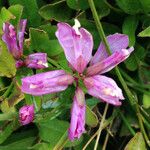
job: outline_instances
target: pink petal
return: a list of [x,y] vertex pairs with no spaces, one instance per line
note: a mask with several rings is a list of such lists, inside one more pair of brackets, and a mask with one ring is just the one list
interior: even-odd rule
[[130,53],[135,49],[132,47],[128,49],[123,49],[119,51],[114,52],[113,54],[102,61],[99,62],[87,68],[87,72],[86,75],[89,76],[95,75],[98,74],[102,74],[109,71],[129,57]]
[[105,76],[100,75],[96,75],[94,76],[85,78],[84,81],[84,83],[87,89],[89,94],[106,102],[117,106],[121,105],[121,101],[120,103],[119,99],[123,100],[124,98],[122,92],[123,91],[119,88],[114,80]]
[[66,58],[70,64],[74,67],[74,69],[80,73],[82,73],[87,65],[91,58],[93,45],[93,40],[92,36],[88,31],[83,28],[76,30],[72,27],[66,23],[58,23],[57,25],[58,29],[56,33],[57,39],[58,37],[59,42],[63,48],[66,56]]
[[25,61],[25,65],[29,68],[40,69],[47,68],[48,67],[47,58],[47,54],[45,53],[36,53],[28,55]]
[[20,22],[20,28],[18,33],[18,37],[19,45],[18,44],[20,51],[21,49],[23,54],[23,47],[24,35],[27,22],[27,19],[21,19]]
[[72,142],[75,138],[80,138],[81,135],[83,135],[81,134],[85,132],[85,108],[86,110],[85,103],[85,97],[83,92],[82,89],[81,89],[78,87],[75,93],[74,99],[71,112],[71,120],[70,127],[68,131],[69,137],[69,138]]
[[17,60],[16,63],[16,67],[17,69],[23,66],[24,66],[24,62],[21,60]]
[[74,79],[71,75],[65,73],[65,71],[61,70],[57,70],[55,71],[51,71],[43,73],[41,73],[31,76],[23,78],[22,79],[22,92],[33,95],[40,95],[52,93],[59,92],[65,90],[68,86],[69,85],[73,83]]
[[[127,35],[123,34],[116,33],[116,34],[111,35],[107,36],[107,40],[109,44],[110,48],[113,54],[116,51],[121,51],[119,50],[125,49],[127,48],[129,44],[129,40]],[[109,56],[108,55],[104,44],[101,42],[99,47],[97,51],[93,57],[90,63],[92,65],[105,59]]]
[[26,125],[33,121],[34,117],[34,105],[26,105],[22,107],[21,107],[19,111],[19,120],[22,125]]

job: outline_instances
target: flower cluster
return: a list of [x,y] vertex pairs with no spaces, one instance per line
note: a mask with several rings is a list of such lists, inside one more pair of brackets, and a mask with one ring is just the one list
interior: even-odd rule
[[47,60],[47,54],[45,53],[39,53],[31,54],[23,61],[21,58],[23,54],[23,45],[25,29],[27,22],[27,20],[26,19],[22,19],[20,22],[19,26],[19,30],[17,34],[14,26],[7,22],[3,24],[3,29],[4,35],[3,33],[2,39],[6,44],[10,53],[11,53],[16,61],[16,67],[18,68],[22,66],[26,66],[30,68],[38,69],[42,69],[48,67]]
[[74,138],[79,138],[85,131],[85,109],[86,111],[85,102],[85,95],[81,87],[78,86],[78,79],[81,78],[89,94],[101,100],[114,105],[117,106],[121,105],[121,102],[119,101],[124,99],[121,89],[119,88],[114,80],[103,75],[100,75],[107,72],[114,68],[117,65],[126,59],[134,49],[133,47],[127,49],[129,43],[128,36],[123,34],[118,34],[118,33],[108,36],[107,39],[111,49],[113,55],[109,56],[106,51],[105,45],[101,42],[99,47],[97,51],[92,58],[93,40],[92,35],[85,29],[80,27],[80,23],[75,19],[75,24],[72,28],[68,23],[58,23],[57,25],[58,29],[56,33],[56,37],[58,38],[60,44],[64,50],[65,55],[72,70],[78,72],[78,77],[74,78],[73,74],[69,74],[62,70],[49,71],[49,72],[37,74],[32,76],[26,77],[22,79],[22,91],[25,93],[35,95],[40,95],[58,92],[65,90],[69,85],[76,81],[76,89],[72,107],[71,112],[71,122],[69,130],[69,139],[74,141]]

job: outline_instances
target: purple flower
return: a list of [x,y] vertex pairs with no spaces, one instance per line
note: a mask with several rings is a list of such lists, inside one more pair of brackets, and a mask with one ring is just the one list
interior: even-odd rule
[[20,24],[18,34],[17,34],[15,29],[14,26],[9,23],[4,23],[3,25],[3,29],[4,35],[3,33],[2,39],[6,44],[8,48],[8,49],[12,55],[13,55],[15,59],[19,59],[22,56],[23,52],[23,46],[24,34],[27,21],[26,19],[22,19],[20,22]]
[[71,112],[71,120],[70,127],[68,133],[69,131],[69,138],[72,142],[74,139],[75,138],[80,138],[81,135],[83,135],[81,134],[85,132],[85,112],[86,108],[85,103],[85,98],[84,93],[81,88],[78,87],[75,93],[74,100],[73,99],[73,104]]
[[[88,31],[83,28],[79,29],[80,23],[75,19],[75,25],[72,27],[66,23],[58,23],[58,29],[56,35],[60,43],[64,50],[65,55],[73,72],[76,70],[79,76],[74,79],[73,75],[66,74],[65,71],[61,70],[52,71],[45,73],[38,74],[30,77],[26,77],[22,79],[22,92],[34,95],[39,95],[57,92],[65,90],[69,84],[72,84],[74,80],[76,81],[77,89],[75,93],[71,114],[71,122],[69,130],[69,139],[72,140],[75,138],[79,138],[84,131],[85,133],[85,101],[84,94],[81,88],[78,87],[78,80],[82,79],[87,89],[89,94],[102,100],[106,102],[118,106],[122,103],[119,101],[124,99],[121,89],[117,85],[115,81],[107,77],[99,74],[107,72],[114,68],[117,65],[126,59],[134,49],[133,47],[126,49],[129,45],[129,41],[127,36],[122,34],[118,34],[111,35],[107,37],[110,47],[112,51],[112,55],[108,57],[104,44],[100,43],[99,49],[96,53],[92,59],[93,40],[92,35]],[[90,65],[85,72],[85,70],[90,61]]]
[[34,118],[34,106],[32,105],[24,105],[26,106],[21,107],[19,111],[19,118],[20,122],[22,125],[26,125],[32,122]]
[[25,61],[25,65],[29,68],[40,69],[47,68],[48,67],[47,58],[47,54],[45,53],[36,53],[28,55]]
[[93,41],[92,35],[85,29],[83,28],[78,29],[80,26],[79,22],[76,19],[75,23],[76,24],[72,27],[66,23],[58,23],[57,25],[58,29],[56,33],[57,39],[58,37],[59,42],[63,48],[67,59],[68,61],[71,65],[77,72],[82,73],[86,67],[90,60],[92,55]]
[[123,91],[119,88],[114,80],[105,76],[99,75],[94,75],[96,76],[87,77],[84,79],[84,83],[87,89],[88,89],[88,93],[93,96],[102,100],[106,102],[114,105],[117,106],[121,105],[120,99],[123,100],[124,98],[122,92]]
[[22,92],[33,95],[40,95],[52,93],[59,92],[65,90],[68,86],[69,85],[73,83],[74,79],[71,75],[65,73],[65,71],[61,70],[57,70],[55,71],[51,71],[43,73],[41,73],[31,76],[23,78],[22,79]]
[[20,67],[24,66],[24,61],[22,60],[16,60],[16,68],[20,68]]

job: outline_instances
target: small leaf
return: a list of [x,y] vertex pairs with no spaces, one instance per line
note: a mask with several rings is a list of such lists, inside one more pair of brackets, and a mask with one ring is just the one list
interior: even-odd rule
[[86,124],[92,127],[96,127],[98,123],[98,119],[95,113],[87,106],[86,107]]
[[7,47],[6,46],[3,42],[0,42],[0,76],[5,76],[9,78],[13,77],[14,75],[15,77],[16,72],[15,61],[13,57],[8,51]]
[[150,26],[138,34],[139,37],[150,37]]
[[65,21],[70,19],[71,18],[72,10],[67,6],[65,1],[59,1],[59,2],[51,4],[46,5],[41,8],[40,7],[39,13],[43,18],[47,20],[54,19],[58,21]]
[[23,14],[23,18],[27,18],[29,26],[32,27],[36,27],[40,25],[41,19],[40,15],[38,13],[38,6],[36,0],[9,0],[9,4],[12,5],[19,4],[23,6],[24,8]]
[[83,10],[87,10],[85,9],[89,8],[89,6],[87,0],[67,0],[67,5],[72,9],[78,10],[80,9]]
[[136,134],[130,141],[129,141],[124,150],[146,150],[145,142],[143,137],[141,133],[139,132],[137,133]]
[[48,56],[52,57],[50,56],[55,56],[62,52],[63,51],[59,43],[58,44],[58,40],[49,40],[48,34],[45,31],[37,29],[31,28],[30,27],[30,31],[31,45],[32,49],[33,49],[40,52],[45,52],[49,55]]
[[127,34],[129,37],[129,46],[134,46],[135,42],[135,32],[138,24],[138,20],[136,16],[129,16],[125,18],[122,28],[124,34]]

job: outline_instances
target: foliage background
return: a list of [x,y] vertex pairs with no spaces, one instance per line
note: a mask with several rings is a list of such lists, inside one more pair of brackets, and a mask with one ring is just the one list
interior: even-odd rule
[[[34,150],[69,149],[73,149],[78,150],[82,149],[98,129],[98,125],[101,119],[104,109],[105,104],[96,99],[89,96],[86,97],[87,108],[86,113],[86,117],[87,131],[80,139],[73,142],[68,141],[67,136],[67,130],[69,125],[70,115],[70,106],[71,108],[73,94],[75,89],[72,85],[65,92],[38,97],[22,94],[19,87],[21,83],[20,79],[25,76],[49,70],[54,70],[60,66],[67,70],[69,70],[63,51],[58,42],[55,35],[56,27],[57,22],[63,21],[73,25],[73,19],[78,18],[82,26],[91,32],[94,38],[94,50],[96,51],[101,40],[94,22],[92,14],[87,0],[5,0],[1,0],[0,3],[1,10],[0,15],[0,33],[2,36],[2,26],[4,22],[8,21],[17,27],[20,18],[28,18],[28,25],[26,31],[24,46],[24,54],[26,55],[35,52],[45,52],[48,54],[49,68],[42,70],[33,70],[26,68],[22,68],[16,71],[15,62],[12,57],[8,52],[6,46],[0,41],[0,107],[1,111],[0,116],[0,150],[25,150],[30,149]],[[149,114],[150,110],[150,71],[149,61],[150,53],[150,44],[149,40],[150,34],[150,0],[94,0],[97,11],[106,35],[112,34],[117,32],[127,34],[130,40],[130,45],[135,47],[134,53],[123,63],[119,66],[121,73],[132,93],[138,100],[138,106],[140,109],[140,116],[142,119],[146,133],[149,138],[150,124],[150,118]],[[137,115],[132,108],[127,97],[120,108],[115,108],[110,105],[104,125],[104,129],[99,144],[99,150],[103,147],[106,135],[109,134],[109,139],[107,143],[107,149],[121,150],[122,149],[133,150],[133,147],[138,147],[142,150],[147,149],[137,117]],[[34,103],[36,110],[36,116],[34,122],[27,126],[20,126],[18,119],[18,111],[21,106]],[[112,77],[119,85],[121,88],[121,85],[114,71],[112,71],[107,75]],[[95,138],[86,149],[93,149],[95,142]]]

